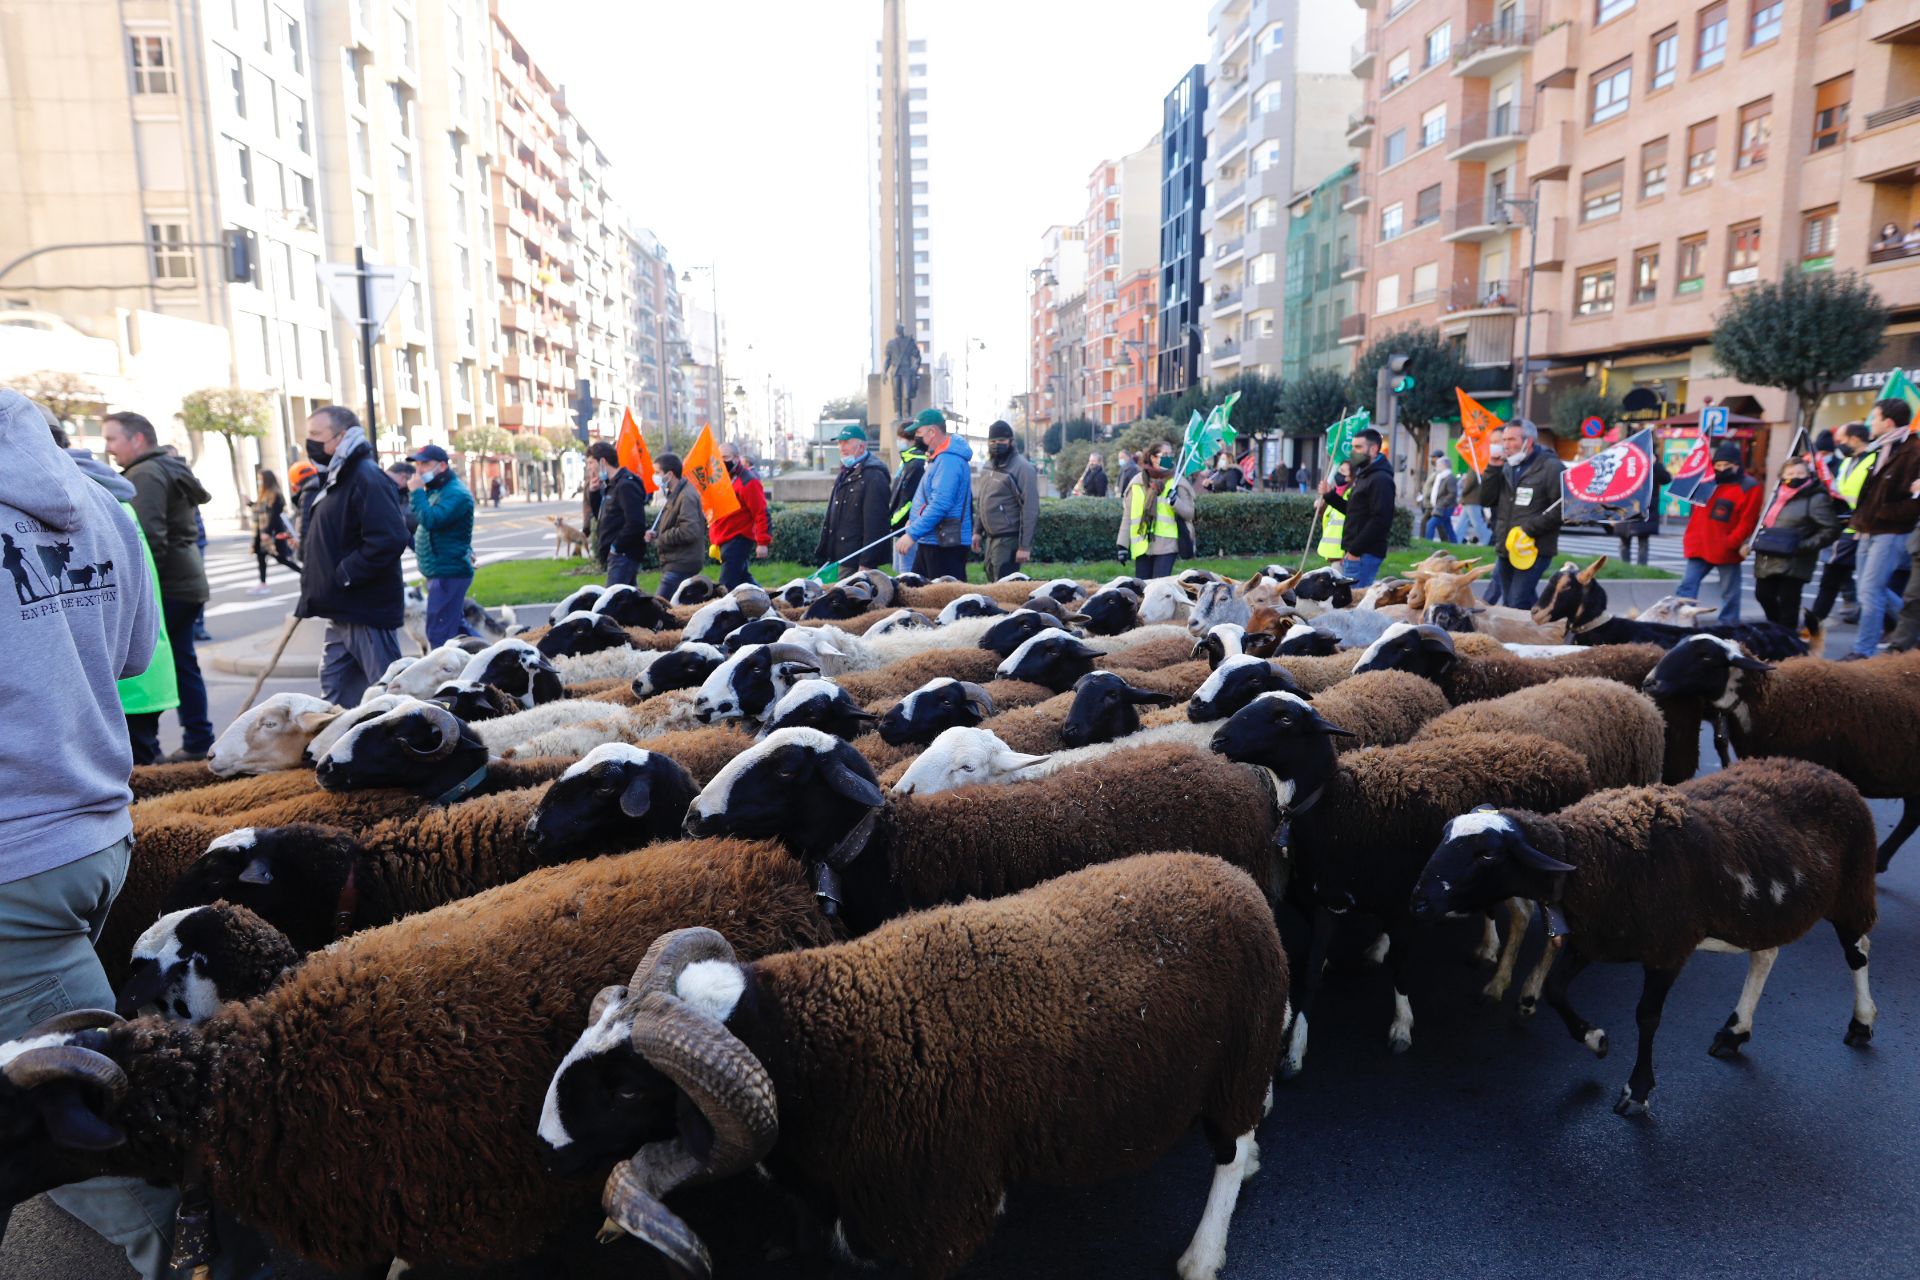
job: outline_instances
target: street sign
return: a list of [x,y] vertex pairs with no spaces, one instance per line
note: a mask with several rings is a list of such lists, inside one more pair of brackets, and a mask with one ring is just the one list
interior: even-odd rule
[[1597,438],[1603,435],[1606,429],[1604,421],[1596,416],[1588,416],[1581,424],[1581,433],[1588,438]]
[[[366,269],[369,297],[369,319],[376,331],[383,327],[403,295],[410,280],[410,268],[403,266],[381,266],[369,264]],[[318,266],[318,273],[335,307],[343,317],[355,324],[360,323],[359,273],[352,263],[321,262]]]
[[1716,405],[1703,408],[1700,415],[1701,435],[1714,438],[1724,437],[1728,433],[1730,412],[1726,405]]

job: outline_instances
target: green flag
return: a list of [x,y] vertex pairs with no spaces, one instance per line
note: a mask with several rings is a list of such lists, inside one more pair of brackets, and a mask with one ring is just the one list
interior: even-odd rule
[[1328,467],[1330,471],[1349,459],[1353,440],[1360,430],[1366,429],[1370,424],[1370,413],[1364,409],[1334,423],[1327,430],[1325,439],[1328,458]]
[[1882,390],[1880,398],[1897,399],[1904,400],[1915,412],[1916,416],[1920,416],[1920,394],[1905,372],[1896,368],[1889,377]]
[[843,561],[835,561],[823,566],[812,575],[815,580],[827,585],[831,585],[837,582],[841,575]]

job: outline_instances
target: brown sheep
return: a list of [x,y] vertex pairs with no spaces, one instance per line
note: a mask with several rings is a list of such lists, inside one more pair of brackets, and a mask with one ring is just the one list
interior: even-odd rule
[[212,773],[205,760],[169,764],[138,765],[133,768],[130,783],[131,792],[135,802],[155,797],[208,786],[220,782],[222,778]]
[[[900,606],[937,613],[954,600],[966,594],[983,594],[1009,610],[1023,606],[1037,585],[1029,580],[981,584],[965,583],[936,583],[921,587],[899,587]],[[1090,593],[1096,588],[1095,584],[1084,580],[1080,585]]]
[[166,794],[136,803],[132,811],[137,830],[144,821],[156,820],[167,815],[201,815],[213,817],[237,813],[298,797],[315,797],[322,793],[313,770],[309,767],[278,770],[263,774],[219,780],[208,786]]
[[939,676],[980,683],[992,681],[1002,660],[997,653],[980,648],[943,648],[915,654],[873,670],[847,673],[834,677],[834,682],[864,707],[884,697],[900,696]]
[[[1588,677],[1567,677],[1489,700],[1464,704],[1432,719],[1412,740],[1437,741],[1474,733],[1513,734],[1531,733],[1565,745],[1584,756],[1595,789],[1647,785],[1660,780],[1664,748],[1665,720],[1647,697],[1617,681]],[[1316,706],[1336,724],[1341,723],[1322,703]]]
[[1516,690],[1576,675],[1610,679],[1637,689],[1665,652],[1655,645],[1599,645],[1581,652],[1541,658],[1523,657],[1496,645],[1490,637],[1455,636],[1434,626],[1395,624],[1361,655],[1354,672],[1387,669],[1403,670],[1434,680],[1453,706],[1500,697]]

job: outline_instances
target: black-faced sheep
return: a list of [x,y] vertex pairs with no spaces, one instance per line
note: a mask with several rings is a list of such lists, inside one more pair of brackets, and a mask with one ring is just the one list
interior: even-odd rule
[[692,702],[694,718],[710,725],[717,720],[742,719],[758,723],[792,687],[807,677],[820,675],[819,659],[812,651],[797,645],[777,643],[771,645],[749,646],[722,662],[700,686]]
[[573,658],[611,650],[624,650],[632,647],[627,629],[611,615],[582,610],[566,616],[550,624],[536,644],[537,651],[549,659]]
[[1775,660],[1807,654],[1808,646],[1795,631],[1769,621],[1716,625],[1700,629],[1619,617],[1609,613],[1605,589],[1594,577],[1608,559],[1604,554],[1583,570],[1570,562],[1543,583],[1531,617],[1537,622],[1565,622],[1572,642],[1588,645],[1652,644],[1664,650],[1702,632],[1742,644],[1762,658]]
[[515,638],[497,642],[475,654],[457,677],[458,681],[492,685],[517,698],[526,708],[565,697],[564,686],[559,672],[543,651],[523,640]]
[[1403,670],[1435,681],[1452,705],[1496,698],[1520,689],[1572,676],[1599,677],[1637,688],[1664,653],[1657,646],[1642,644],[1609,645],[1549,658],[1527,658],[1503,650],[1465,651],[1450,633],[1433,626],[1401,623],[1393,626],[1362,654],[1352,673],[1389,669]]
[[998,713],[994,701],[984,686],[942,675],[911,691],[880,716],[877,730],[882,741],[891,746],[922,745],[931,741],[946,729],[959,725],[976,725]]
[[575,1044],[550,1084],[538,1131],[562,1168],[592,1168],[631,1152],[608,1179],[604,1202],[612,1223],[661,1250],[679,1273],[704,1280],[712,1268],[705,1245],[661,1199],[690,1178],[722,1179],[763,1162],[824,1211],[851,1252],[894,1259],[935,1280],[955,1273],[991,1234],[1007,1188],[1020,1180],[1076,1184],[1149,1164],[1198,1123],[1216,1163],[1203,1218],[1177,1269],[1186,1280],[1217,1276],[1239,1187],[1258,1165],[1254,1129],[1271,1099],[1271,1068],[1286,1026],[1288,967],[1268,908],[1247,876],[1210,858],[1170,854],[1136,858],[1066,876],[1016,897],[917,914],[852,943],[740,965],[720,934],[685,930],[659,940],[627,985],[599,993],[594,1026]]
[[697,689],[727,657],[729,652],[712,645],[683,642],[672,650],[662,654],[630,682],[634,695],[644,699],[655,694],[677,689]]
[[580,994],[626,979],[657,935],[690,925],[723,928],[743,954],[758,955],[831,942],[836,931],[820,914],[802,871],[779,846],[699,840],[537,871],[515,883],[342,941],[310,956],[262,998],[221,1009],[198,1028],[176,1028],[153,1018],[81,1031],[71,1017],[0,1051],[0,1214],[46,1188],[108,1173],[176,1183],[195,1171],[214,1202],[330,1270],[385,1269],[390,1260],[473,1268],[526,1258],[591,1204],[595,1184],[551,1178],[533,1128],[557,1055],[588,1023]]
[[718,584],[702,575],[697,575],[686,579],[677,586],[669,601],[676,608],[702,605],[726,593]]
[[880,716],[865,710],[842,689],[831,681],[817,678],[797,681],[767,710],[758,734],[764,737],[782,728],[803,727],[818,729],[843,739],[851,740],[868,731]]
[[437,687],[426,700],[445,709],[464,722],[475,723],[516,714],[524,709],[518,700],[491,685],[454,681]]
[[1593,960],[1639,962],[1643,968],[1637,1060],[1615,1109],[1622,1115],[1646,1111],[1654,1082],[1652,1049],[1667,992],[1695,950],[1746,952],[1750,968],[1739,1002],[1709,1049],[1716,1056],[1733,1053],[1750,1038],[1754,1010],[1779,947],[1799,938],[1823,917],[1832,923],[1853,976],[1853,1010],[1844,1041],[1860,1045],[1870,1040],[1877,1011],[1868,988],[1868,935],[1875,921],[1875,824],[1865,802],[1850,782],[1803,760],[1746,761],[1676,787],[1631,788],[1600,792],[1554,814],[1518,811],[1468,813],[1452,820],[1421,878],[1414,909],[1425,916],[1478,907],[1497,899],[1519,897],[1543,902],[1568,952],[1547,982],[1547,998],[1573,1036],[1604,1057],[1607,1035],[1580,1016],[1567,998],[1570,981]]
[[[678,625],[676,617],[658,597],[623,584],[608,588],[590,604],[573,606],[611,617],[621,627],[630,629],[637,628],[654,631],[673,629]],[[568,613],[564,610],[556,610],[554,617],[563,619]]]
[[[743,623],[727,632],[725,639],[719,642],[720,652],[731,654],[748,645],[772,643],[780,639],[787,631],[795,629],[797,624],[775,613]],[[681,648],[695,642],[683,640]]]
[[1064,621],[1042,611],[1024,607],[998,619],[980,638],[979,647],[990,650],[1004,658],[1010,655],[1030,638],[1045,631],[1065,631],[1066,627]]
[[1010,611],[988,596],[978,593],[971,593],[959,597],[947,603],[940,611],[936,618],[937,625],[945,626],[967,618],[999,617]]
[[199,1023],[214,1015],[223,1003],[253,998],[269,990],[301,956],[285,935],[247,908],[222,901],[166,913],[134,942],[128,975],[115,994],[118,1014],[128,1018],[152,1011],[175,1022]]

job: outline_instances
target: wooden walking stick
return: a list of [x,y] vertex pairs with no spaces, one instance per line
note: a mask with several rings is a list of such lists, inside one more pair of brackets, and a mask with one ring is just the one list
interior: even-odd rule
[[303,619],[295,615],[289,614],[278,643],[268,664],[257,677],[247,698],[242,707],[242,713],[252,707],[266,680],[274,671],[291,638]]

